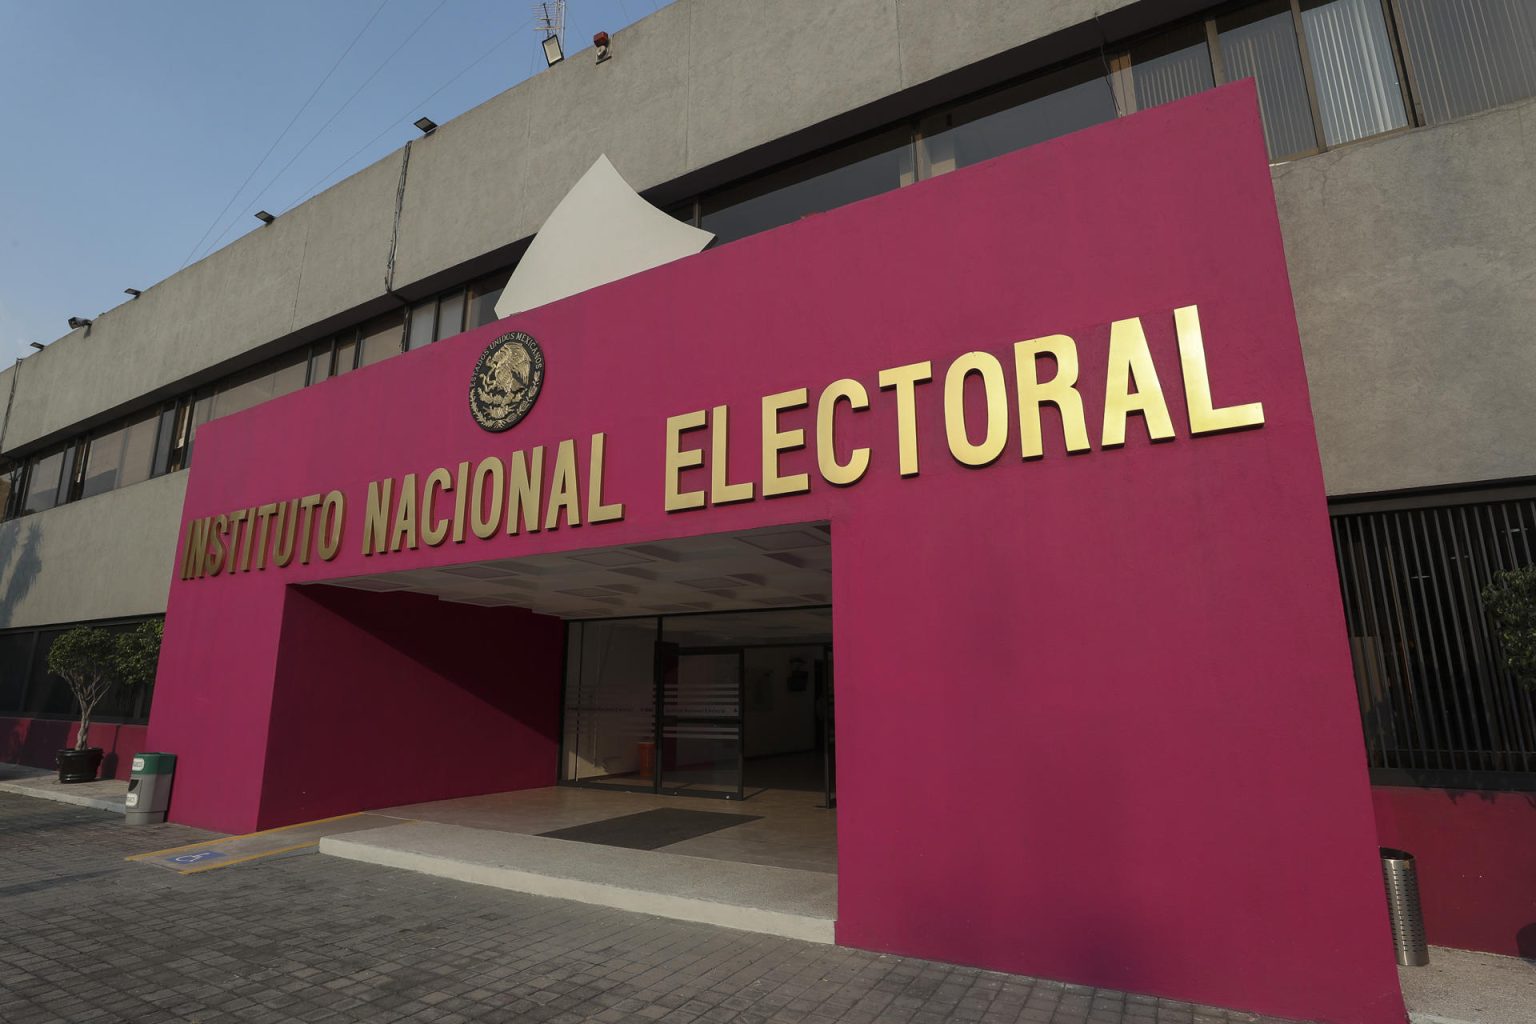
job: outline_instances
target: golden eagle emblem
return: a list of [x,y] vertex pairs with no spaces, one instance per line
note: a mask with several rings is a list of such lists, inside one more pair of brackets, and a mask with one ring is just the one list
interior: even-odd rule
[[537,342],[525,332],[512,332],[499,337],[486,348],[476,364],[469,389],[470,410],[476,422],[485,430],[499,432],[509,429],[520,421],[532,407],[540,391],[544,377],[544,356]]

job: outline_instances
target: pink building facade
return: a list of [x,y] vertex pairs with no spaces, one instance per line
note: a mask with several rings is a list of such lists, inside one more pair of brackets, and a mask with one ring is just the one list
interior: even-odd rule
[[[1358,1024],[1402,1022],[1362,739],[1305,374],[1254,90],[1239,83],[706,252],[321,384],[203,427],[189,486],[148,744],[179,755],[172,821],[240,832],[374,807],[556,783],[563,624],[553,616],[325,586],[329,581],[811,522],[831,530],[833,633],[838,662],[838,940],[844,944],[1295,1017]],[[481,353],[512,330],[535,338],[545,357],[543,388],[520,424],[497,434],[478,426],[466,401]]]

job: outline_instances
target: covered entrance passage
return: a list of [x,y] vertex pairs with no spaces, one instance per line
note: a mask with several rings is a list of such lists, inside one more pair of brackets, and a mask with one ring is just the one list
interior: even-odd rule
[[[407,592],[434,596],[441,602],[481,607],[515,607],[565,620],[559,764],[555,777],[560,784],[656,794],[747,800],[773,790],[812,794],[829,810],[836,801],[830,526],[807,523],[602,549],[400,572],[327,582],[332,586],[375,592]],[[504,685],[517,686],[516,652],[508,652]]]
[[561,781],[566,784],[662,794],[749,800],[773,789],[819,793],[822,807],[835,807],[835,776],[831,610],[830,606],[738,612],[704,613],[575,622],[568,624]]
[[[328,581],[328,586],[375,592],[384,600],[433,598],[439,615],[472,617],[484,609],[527,609],[564,630],[559,679],[559,724],[542,786],[381,808],[376,813],[408,823],[322,843],[322,852],[533,892],[829,942],[836,913],[837,862],[830,527],[812,523]],[[513,645],[488,661],[487,695],[554,687],[555,678],[532,676]],[[499,637],[482,634],[477,641],[495,650]]]

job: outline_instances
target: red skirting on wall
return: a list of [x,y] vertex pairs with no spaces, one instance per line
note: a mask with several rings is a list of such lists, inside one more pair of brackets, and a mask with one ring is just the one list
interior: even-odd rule
[[[52,769],[56,766],[55,757],[59,750],[73,747],[79,722],[70,720],[0,717],[0,762]],[[125,779],[129,776],[132,757],[146,749],[147,725],[96,723],[91,726],[90,740],[92,745],[101,747],[105,752],[100,777]]]
[[1536,793],[1493,792],[1395,787],[1372,788],[1380,845],[1406,850],[1415,856],[1427,936],[1430,944],[1513,956],[1536,957]]

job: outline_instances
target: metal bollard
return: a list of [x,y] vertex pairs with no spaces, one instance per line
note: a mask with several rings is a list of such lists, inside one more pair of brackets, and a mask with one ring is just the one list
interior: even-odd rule
[[1414,856],[1405,851],[1382,847],[1380,851],[1397,961],[1400,966],[1424,966],[1430,962],[1424,932],[1418,884]]

